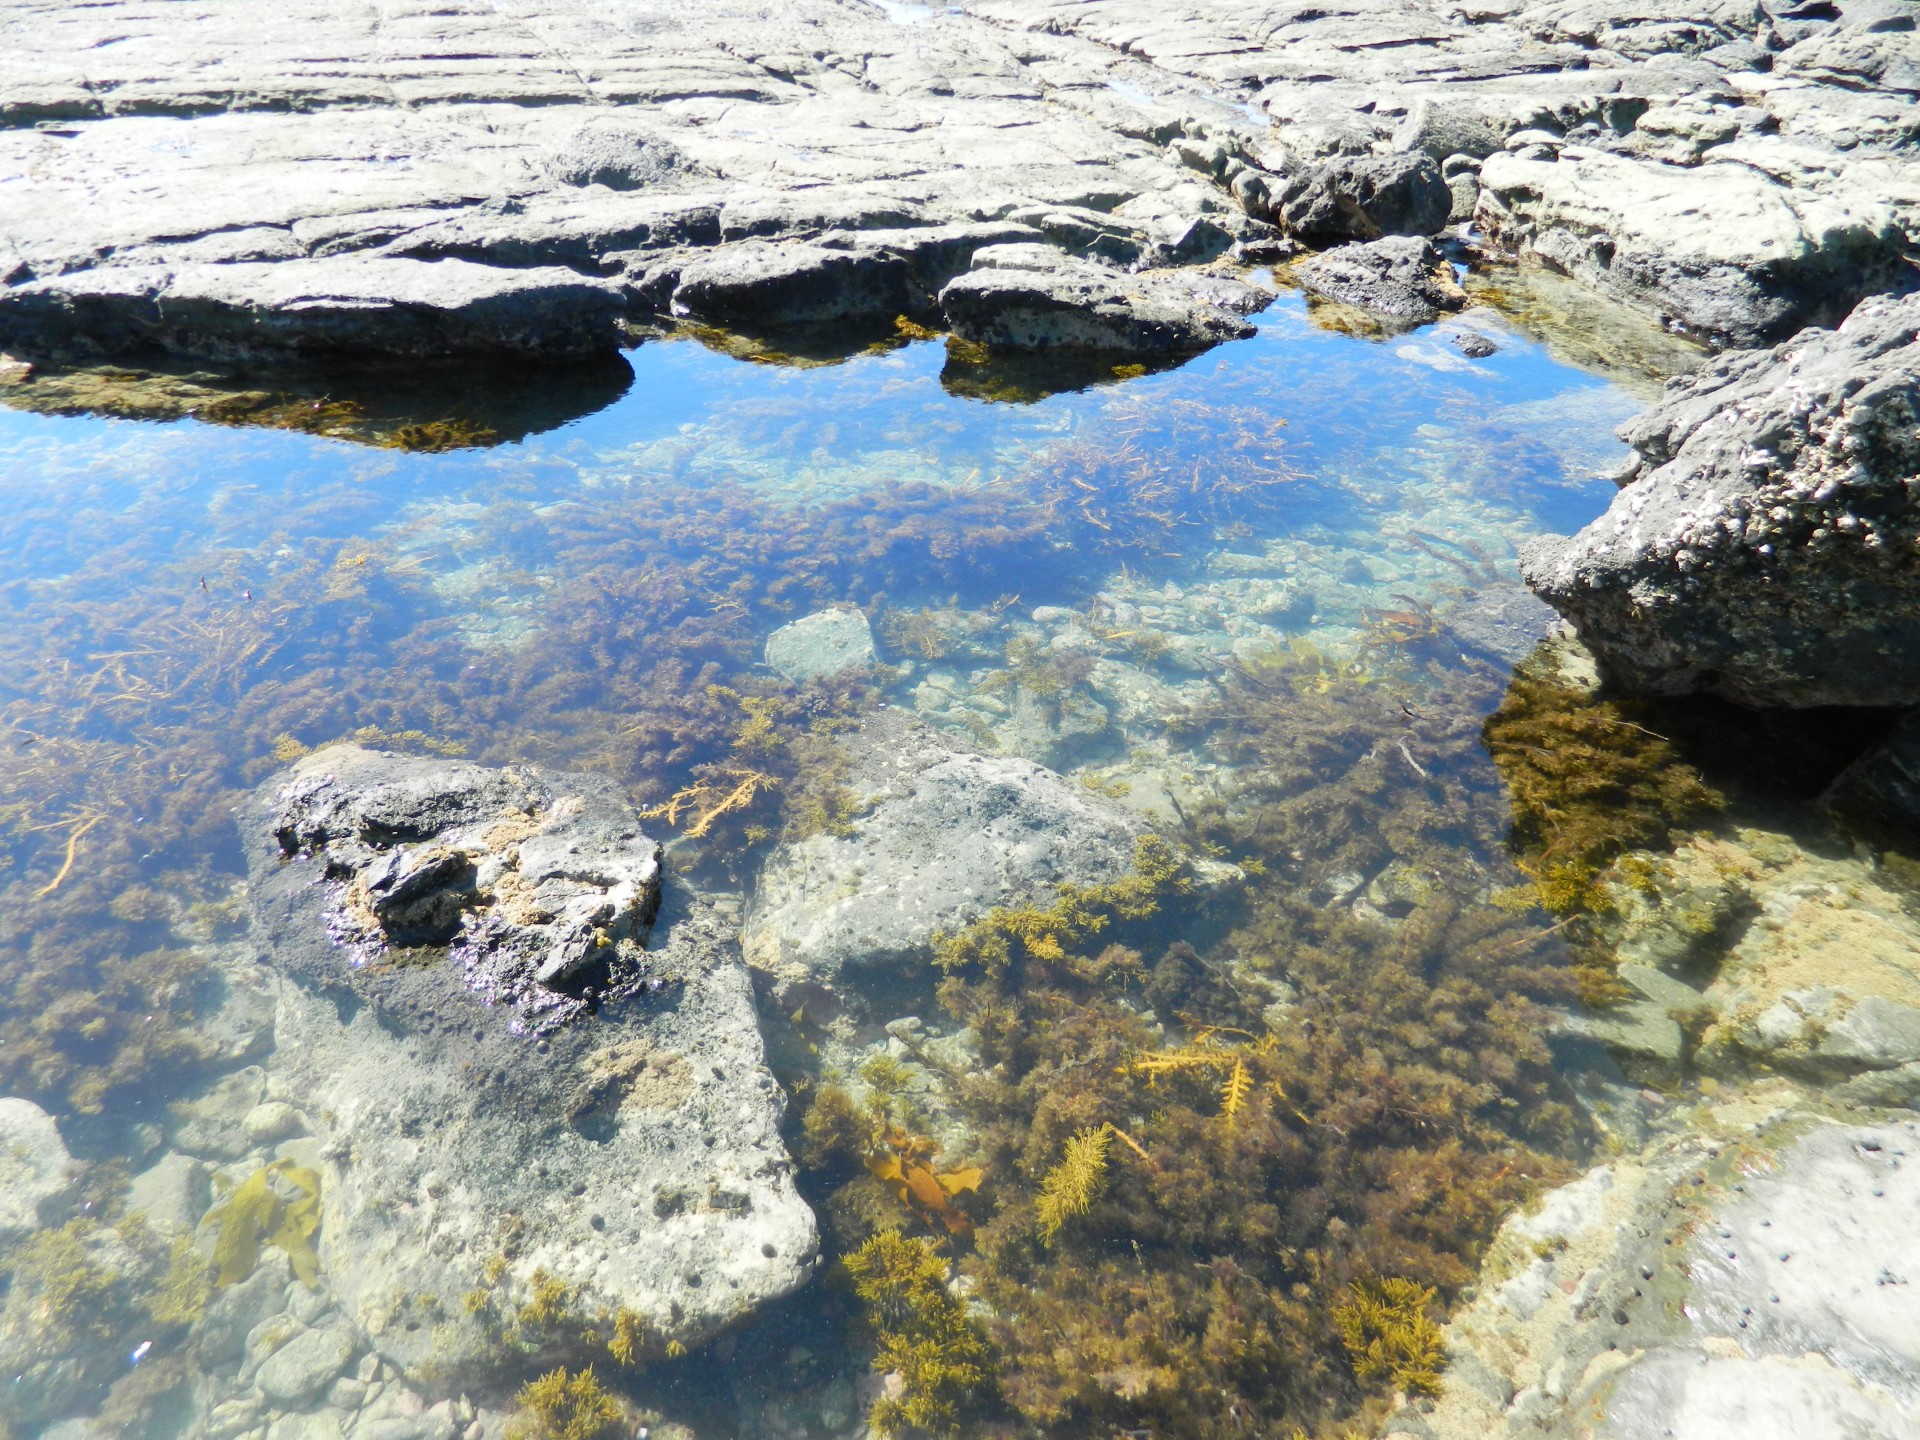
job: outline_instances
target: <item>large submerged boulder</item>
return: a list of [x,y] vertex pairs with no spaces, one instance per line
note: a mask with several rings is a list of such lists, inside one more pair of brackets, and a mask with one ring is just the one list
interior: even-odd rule
[[1774,349],[1722,355],[1621,431],[1636,451],[1621,491],[1603,516],[1569,539],[1542,537],[1523,551],[1522,568],[1531,588],[1572,622],[1611,680],[1633,691],[1661,694],[1709,692],[1752,706],[1905,705],[1920,700],[1920,296],[1866,300],[1837,331],[1811,330]]
[[[499,769],[343,747],[321,749],[266,785],[243,810],[258,942],[281,980],[271,1087],[311,1118],[321,1160],[321,1265],[336,1292],[387,1359],[457,1377],[484,1371],[511,1330],[522,1347],[625,1319],[642,1351],[694,1344],[808,1279],[818,1250],[812,1214],[796,1192],[778,1129],[784,1101],[764,1063],[746,970],[728,928],[706,907],[663,890],[657,849],[611,781],[526,767]],[[530,1299],[540,1327],[524,1333]]]
[[934,932],[961,928],[997,905],[1052,900],[1058,884],[1104,884],[1129,874],[1145,824],[1135,813],[1026,759],[975,754],[902,712],[883,709],[842,741],[849,764],[848,786],[864,810],[843,834],[819,834],[779,847],[766,862],[742,934],[748,961],[782,993],[839,992],[844,971],[882,973],[926,965]]

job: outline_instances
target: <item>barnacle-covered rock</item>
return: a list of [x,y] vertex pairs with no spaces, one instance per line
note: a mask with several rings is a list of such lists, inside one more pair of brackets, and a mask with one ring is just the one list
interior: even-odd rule
[[482,1372],[505,1347],[558,1356],[590,1331],[631,1357],[691,1345],[807,1280],[816,1261],[817,1235],[777,1131],[784,1100],[764,1064],[747,975],[731,931],[710,907],[662,887],[658,851],[613,783],[590,776],[405,757],[346,746],[321,749],[267,784],[243,811],[258,939],[281,979],[270,1087],[311,1117],[320,1160],[319,1268],[378,1350],[394,1362],[457,1378]]
[[1637,453],[1608,512],[1573,537],[1536,540],[1521,557],[1528,584],[1574,625],[1610,679],[1633,691],[1663,694],[1708,691],[1753,706],[1894,705],[1920,701],[1920,298],[1866,300],[1837,331],[1809,331],[1771,350],[1726,354],[1683,383],[1622,431]]

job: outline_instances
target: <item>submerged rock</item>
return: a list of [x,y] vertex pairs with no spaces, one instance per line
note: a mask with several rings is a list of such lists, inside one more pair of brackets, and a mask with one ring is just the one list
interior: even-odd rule
[[1810,331],[1775,349],[1726,355],[1670,389],[1663,400],[1621,431],[1636,451],[1624,487],[1603,516],[1570,539],[1542,538],[1524,549],[1521,563],[1529,586],[1574,624],[1610,679],[1633,691],[1666,694],[1706,691],[1754,706],[1911,705],[1920,697],[1920,460],[1920,296],[1865,301],[1838,331]]
[[282,979],[270,1086],[312,1121],[322,1177],[321,1270],[376,1348],[394,1362],[461,1377],[482,1372],[508,1341],[542,1351],[623,1313],[638,1323],[641,1349],[693,1343],[803,1283],[815,1265],[816,1235],[778,1134],[783,1098],[764,1065],[746,971],[729,931],[706,906],[670,897],[660,920],[658,852],[610,781],[528,768],[501,769],[338,747],[319,751],[264,787],[243,812],[259,941]]
[[849,607],[837,607],[804,616],[773,631],[765,643],[766,664],[799,685],[849,668],[871,666],[877,663],[873,634],[867,618],[860,610]]
[[1177,272],[1127,274],[1089,260],[1074,259],[1046,245],[993,245],[974,255],[974,269],[953,279],[940,291],[939,302],[954,333],[963,339],[1011,350],[1077,350],[1149,355],[1188,353],[1254,333],[1245,315],[1263,308],[1270,296],[1237,281]]
[[72,1183],[74,1165],[53,1119],[36,1105],[21,1097],[0,1098],[0,1248],[15,1243],[53,1218],[52,1208]]
[[1028,760],[973,754],[900,711],[880,711],[843,741],[851,767],[847,784],[864,808],[846,835],[820,834],[782,845],[766,860],[741,940],[749,962],[786,992],[802,986],[834,990],[854,980],[842,972],[913,969],[928,963],[933,933],[962,927],[996,905],[1050,900],[1059,883],[1100,884],[1128,874],[1144,823],[1135,813]]
[[1457,310],[1465,306],[1468,297],[1455,281],[1451,266],[1431,240],[1414,236],[1395,236],[1375,241],[1346,245],[1304,261],[1294,268],[1294,274],[1310,292],[1410,324],[1423,324],[1438,318],[1443,311]]

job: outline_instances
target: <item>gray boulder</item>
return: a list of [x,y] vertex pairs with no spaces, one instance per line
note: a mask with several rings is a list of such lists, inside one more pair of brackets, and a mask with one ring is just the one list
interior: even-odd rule
[[1129,274],[1037,244],[986,247],[973,256],[973,269],[947,283],[938,300],[954,335],[1009,351],[1071,350],[1150,355],[1190,353],[1254,333],[1245,315],[1266,305],[1269,296],[1237,281],[1182,272]]
[[1891,731],[1834,780],[1824,799],[1827,806],[1844,817],[1872,825],[1920,834],[1920,710],[1904,715]]
[[749,962],[784,992],[839,989],[848,971],[915,970],[928,964],[933,933],[963,927],[996,905],[1049,900],[1059,883],[1099,884],[1128,874],[1144,824],[1136,814],[1028,760],[971,753],[902,712],[887,710],[871,715],[843,743],[851,766],[847,784],[865,809],[845,835],[819,834],[778,847],[765,863],[741,938]]
[[1375,156],[1341,156],[1287,175],[1274,201],[1274,221],[1308,244],[1325,245],[1351,240],[1372,240],[1388,235],[1431,235],[1446,225],[1453,198],[1434,157],[1418,152]]
[[[610,781],[527,768],[503,770],[340,747],[319,751],[265,786],[242,811],[258,942],[281,979],[270,1087],[310,1116],[322,1175],[321,1269],[348,1312],[387,1359],[453,1380],[484,1374],[508,1344],[556,1354],[581,1327],[637,1316],[644,1349],[695,1344],[808,1279],[818,1250],[812,1215],[795,1190],[778,1130],[784,1099],[764,1065],[746,970],[728,927],[706,906],[670,891],[662,914],[657,850]],[[559,1309],[529,1330],[521,1310],[543,1278],[563,1286]]]
[[1420,324],[1437,319],[1442,312],[1463,309],[1468,297],[1454,279],[1452,268],[1431,240],[1414,236],[1394,236],[1371,242],[1349,244],[1313,257],[1296,266],[1293,273],[1306,289],[1323,297],[1363,308],[1397,321]]
[[72,1183],[75,1167],[52,1118],[32,1102],[20,1097],[0,1098],[0,1249],[13,1244],[54,1218],[51,1209]]
[[1609,511],[1570,539],[1542,537],[1522,551],[1527,584],[1574,625],[1610,679],[1632,691],[1671,695],[1703,690],[1754,706],[1911,705],[1920,700],[1920,480],[1920,296],[1865,301],[1837,331],[1811,330],[1772,350],[1725,354],[1690,378],[1672,382],[1666,397],[1620,432],[1636,451]]
[[601,185],[614,190],[637,190],[667,186],[698,176],[703,172],[677,147],[650,128],[624,119],[609,118],[592,121],[582,126],[557,149],[547,168],[554,179],[571,186]]
[[765,650],[766,664],[799,685],[852,667],[871,666],[877,663],[872,630],[864,613],[851,607],[837,607],[804,616],[775,630],[767,639]]

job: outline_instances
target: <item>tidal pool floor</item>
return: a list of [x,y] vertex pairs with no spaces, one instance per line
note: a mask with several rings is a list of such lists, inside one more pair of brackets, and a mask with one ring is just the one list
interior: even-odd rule
[[[624,394],[558,428],[492,447],[415,454],[292,431],[0,412],[0,891],[0,1091],[44,1109],[84,1173],[67,1209],[41,1217],[85,1277],[82,1321],[22,1313],[0,1323],[0,1357],[33,1376],[16,1435],[389,1436],[504,1435],[519,1372],[451,1398],[365,1354],[326,1389],[283,1403],[253,1385],[275,1348],[332,1312],[322,1279],[253,1297],[235,1347],[202,1344],[209,1296],[158,1317],[151,1291],[193,1279],[171,1244],[208,1246],[209,1174],[238,1178],[301,1152],[298,1120],[271,1108],[272,996],[248,954],[234,801],[286,761],[333,741],[604,771],[653,807],[761,756],[774,782],[702,834],[663,835],[675,873],[737,913],[768,847],[846,821],[822,745],[861,711],[894,705],[975,752],[1033,759],[1134,810],[1242,887],[1209,909],[1171,907],[1119,937],[1156,1003],[1094,988],[1087,1009],[1158,1043],[1242,1043],[1250,1065],[1301,1115],[1347,1081],[1312,1069],[1281,1034],[1314,1006],[1389,981],[1412,996],[1393,1030],[1408,1053],[1472,1032],[1421,1074],[1482,1065],[1525,1018],[1496,1015],[1507,980],[1574,1006],[1567,956],[1505,846],[1511,813],[1479,732],[1552,619],[1517,583],[1516,547],[1599,514],[1643,387],[1572,367],[1489,309],[1382,342],[1317,329],[1298,295],[1282,294],[1249,339],[1172,368],[1051,394],[977,381],[940,340],[903,341],[829,365],[752,364],[685,338],[638,346]],[[1001,1095],[993,1123],[955,1076],[994,1070],[978,993],[939,1013],[931,982],[908,978],[835,1016],[768,1015],[769,1059],[794,1096],[830,1252],[855,1246],[878,1203],[811,1119],[828,1090],[1004,1177],[1010,1210],[1032,1103]],[[845,1286],[818,1282],[745,1331],[640,1375],[602,1374],[646,1409],[654,1435],[856,1436],[875,1393]],[[1267,1420],[1323,1424],[1368,1402],[1317,1303],[1386,1258],[1449,1295],[1521,1184],[1495,1163],[1458,1165],[1478,1211],[1447,1233],[1407,1198],[1288,1252],[1293,1279],[1246,1262],[1261,1327],[1299,1326],[1301,1391],[1259,1393]],[[1215,1435],[1218,1359],[1106,1355],[1109,1416],[1045,1368],[1007,1366],[992,1433],[1100,1433],[1143,1394],[1169,1395],[1157,1435]],[[1458,1146],[1569,1157],[1642,1126],[1631,1085],[1587,1068],[1491,1080],[1519,1120],[1461,1124]],[[858,674],[780,673],[767,663],[769,634],[821,611],[861,616],[874,652]],[[1286,1167],[1326,1162],[1340,1147],[1286,1136],[1279,1117],[1208,1245],[1274,1247],[1245,1226]],[[961,1272],[989,1298],[1055,1281],[991,1221]],[[1165,1305],[1174,1330],[1209,1314],[1236,1346],[1228,1302],[1167,1288],[1136,1296],[1107,1275],[1079,1303]],[[1320,1236],[1346,1185],[1389,1191],[1385,1169],[1272,1201],[1296,1232]],[[0,1264],[41,1267],[57,1245],[27,1223]],[[1188,1130],[1150,1118],[1144,1148],[1184,1145],[1213,1114],[1197,1099]],[[1376,1144],[1435,1172],[1455,1164],[1412,1133]],[[146,1226],[115,1263],[98,1237],[137,1211]],[[1034,1322],[1085,1338],[1067,1299]],[[1493,354],[1469,360],[1451,341],[1469,330],[1495,339]],[[1444,1083],[1414,1106],[1481,1107]]]

